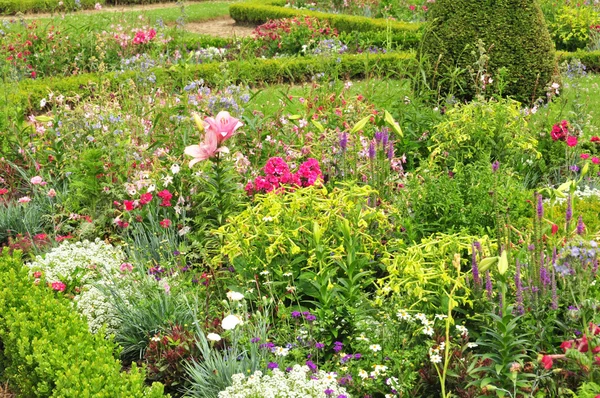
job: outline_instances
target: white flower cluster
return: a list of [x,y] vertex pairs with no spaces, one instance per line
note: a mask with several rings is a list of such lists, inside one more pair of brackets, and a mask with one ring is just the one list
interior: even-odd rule
[[237,374],[232,376],[232,385],[218,394],[218,398],[244,398],[248,397],[279,398],[316,398],[337,397],[341,395],[350,396],[343,387],[338,386],[336,378],[323,371],[313,374],[307,366],[295,365],[290,372],[284,372],[278,369],[273,369],[272,375],[265,375],[259,371],[246,378],[243,374]]
[[[585,186],[582,191],[580,186],[574,193],[574,196],[578,197],[579,199],[583,199],[593,197],[600,198],[600,190],[596,188],[592,188],[589,186]],[[568,198],[561,198],[556,198],[556,203],[561,204],[565,204]],[[543,201],[548,204],[551,200],[547,199]]]
[[[90,332],[97,333],[104,324],[108,334],[115,332],[118,326],[115,316],[115,309],[101,286],[117,288],[112,281],[119,279],[117,275],[121,276],[121,267],[124,263],[125,256],[119,248],[97,239],[93,242],[86,241],[71,243],[66,241],[43,256],[37,256],[32,263],[27,264],[33,271],[41,271],[43,276],[48,283],[61,281],[71,288],[75,287],[79,288],[81,293],[74,298],[77,309],[87,319]],[[120,283],[119,290],[132,289],[125,283]],[[131,296],[133,292],[128,292],[127,297]]]
[[105,273],[114,274],[118,272],[120,266],[124,261],[124,254],[120,249],[112,246],[98,239],[93,242],[85,241],[72,243],[65,241],[59,246],[43,256],[36,256],[35,260],[31,263],[27,264],[33,271],[42,271],[43,275],[48,283],[60,281],[66,284],[85,284],[97,280]]
[[397,316],[399,320],[411,322],[420,321],[423,327],[422,333],[429,336],[433,336],[434,332],[433,327],[435,320],[443,320],[448,316],[441,314],[435,315],[434,320],[429,320],[426,315],[422,313],[418,313],[414,315],[409,314],[407,310],[402,309],[397,312]]

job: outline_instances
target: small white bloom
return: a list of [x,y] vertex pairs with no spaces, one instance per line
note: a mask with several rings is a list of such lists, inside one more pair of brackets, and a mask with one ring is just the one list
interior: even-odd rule
[[260,274],[261,275],[269,275],[269,271],[267,270],[263,270],[265,271],[261,271]]
[[368,348],[374,352],[382,351],[381,350],[381,346],[377,344],[373,344],[369,346],[370,347]]
[[266,216],[261,219],[266,222],[273,221],[273,218],[270,216]]
[[244,295],[241,293],[234,291],[230,291],[228,292],[227,293],[227,298],[232,301],[240,301],[244,299]]
[[225,330],[233,330],[238,324],[242,324],[242,320],[238,317],[235,315],[229,314],[231,315],[226,316],[222,321],[222,328]]
[[401,320],[411,321],[412,319],[412,317],[406,310],[402,309],[403,310],[399,310],[397,314],[397,317]]
[[287,272],[282,275],[285,277],[289,277],[293,276],[293,273],[289,272]]
[[220,341],[222,339],[221,336],[215,333],[209,333],[206,337],[208,340],[213,341]]
[[429,336],[432,336],[434,332],[433,328],[431,326],[427,326],[423,328],[422,333]]
[[459,333],[463,336],[468,336],[468,329],[465,327],[461,325],[456,325],[456,328]]
[[278,356],[287,356],[289,353],[289,349],[284,347],[283,347],[278,346],[273,349],[273,353]]
[[180,166],[177,164],[173,164],[170,169],[172,174],[176,174],[179,173],[180,169]]
[[436,354],[432,355],[430,357],[431,362],[435,364],[438,364],[442,362],[442,357],[440,355]]
[[442,320],[447,318],[447,315],[441,314],[436,314],[435,317],[436,320]]
[[359,377],[362,377],[360,378],[365,379],[369,377],[369,375],[365,370],[361,369],[360,369],[358,373]]
[[160,342],[161,340],[161,338],[160,337],[156,335],[157,336],[152,337],[151,340],[155,342]]
[[477,343],[469,342],[468,344],[467,342],[467,347],[470,348],[474,348],[478,347],[478,344]]

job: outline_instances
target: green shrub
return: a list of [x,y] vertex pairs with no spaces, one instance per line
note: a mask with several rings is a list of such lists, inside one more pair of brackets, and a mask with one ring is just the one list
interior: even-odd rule
[[[393,76],[400,77],[406,74],[410,68],[414,66],[414,58],[410,53],[396,52],[398,53],[380,54],[343,55],[338,58],[324,60],[318,57],[267,59],[258,59],[247,61],[232,61],[224,66],[218,63],[209,63],[178,68],[174,67],[169,69],[155,68],[146,72],[144,77],[153,73],[156,78],[156,86],[174,85],[181,89],[192,80],[203,79],[207,85],[215,85],[223,80],[223,69],[227,69],[235,80],[233,83],[244,83],[253,84],[309,81],[315,74],[327,72],[331,78],[354,79],[369,76]],[[90,96],[100,86],[107,84],[109,89],[116,89],[139,76],[134,72],[126,72],[119,74],[109,74],[101,75],[93,73],[58,79],[27,80],[20,83],[18,92],[9,94],[9,103],[25,112],[30,112],[39,109],[39,103],[51,92],[64,94],[67,98],[76,96],[83,97]]]
[[[59,0],[0,0],[0,14],[11,15],[20,12],[25,13],[40,12],[44,12],[58,10],[74,10],[78,9],[75,0],[63,0],[63,5],[59,6]],[[81,8],[89,9],[94,7],[96,3],[104,4],[105,0],[81,0],[80,2]]]
[[414,47],[419,43],[421,34],[420,32],[421,24],[395,21],[339,14],[332,14],[320,12],[288,8],[283,7],[286,1],[278,0],[269,0],[267,1],[240,2],[230,5],[230,16],[240,23],[245,23],[262,24],[274,19],[292,18],[296,16],[302,16],[313,17],[328,22],[331,27],[336,29],[340,32],[373,32],[378,31],[389,32],[397,41],[401,41],[404,48]]
[[423,170],[415,177],[410,179],[401,194],[402,201],[397,207],[408,210],[408,216],[403,221],[410,240],[416,240],[434,233],[451,233],[464,231],[470,234],[496,236],[495,201],[501,215],[508,215],[513,225],[519,228],[529,225],[528,217],[532,215],[532,209],[528,202],[532,196],[511,173],[502,168],[493,174],[491,164],[487,162],[480,162],[459,167],[454,172],[442,171],[435,168],[431,170]]
[[443,164],[452,169],[463,164],[485,161],[497,161],[516,169],[523,167],[526,159],[534,159],[542,156],[536,150],[538,142],[535,135],[528,131],[526,117],[522,114],[520,104],[510,99],[484,101],[473,101],[467,104],[455,107],[448,111],[444,120],[435,127],[430,140],[431,160],[437,164]]
[[[438,87],[444,92],[448,92],[451,87],[450,75],[459,72],[465,77],[467,69],[480,59],[477,47],[480,39],[487,50],[488,61],[479,67],[486,70],[477,72],[475,84],[479,84],[479,78],[486,75],[491,76],[496,80],[494,87],[498,88],[497,74],[500,68],[507,68],[508,73],[504,80],[508,85],[501,94],[509,95],[522,102],[530,103],[544,94],[545,88],[552,78],[555,67],[554,47],[546,26],[541,9],[535,0],[439,0],[431,6],[430,22],[427,31],[423,36],[422,53],[427,59],[430,66],[429,77],[433,86]],[[475,93],[475,88],[463,86],[460,97],[471,98]]]
[[158,397],[163,396],[163,386],[157,383],[150,388],[144,386],[144,372],[134,365],[127,373],[121,373],[121,364],[114,356],[118,351],[117,345],[112,341],[104,339],[101,334],[91,335],[85,322],[75,311],[68,299],[43,285],[36,285],[18,256],[10,257],[5,249],[0,259],[0,346],[0,367],[3,371],[2,376],[21,397]]
[[600,51],[586,51],[580,50],[575,52],[557,51],[556,55],[558,64],[562,64],[564,62],[570,62],[577,59],[581,61],[581,63],[585,65],[588,71],[596,72],[600,71]]
[[557,12],[554,22],[549,24],[550,31],[557,48],[562,50],[573,51],[586,48],[590,40],[590,27],[598,24],[600,19],[598,13],[591,7],[581,7],[563,6]]

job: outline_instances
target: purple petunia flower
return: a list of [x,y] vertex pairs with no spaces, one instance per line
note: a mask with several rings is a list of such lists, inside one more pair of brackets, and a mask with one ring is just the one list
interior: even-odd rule
[[278,363],[274,362],[269,362],[267,366],[267,368],[271,370],[274,369],[278,368]]

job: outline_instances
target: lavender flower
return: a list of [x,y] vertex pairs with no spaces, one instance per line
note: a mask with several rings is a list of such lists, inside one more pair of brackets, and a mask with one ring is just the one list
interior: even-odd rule
[[556,281],[555,268],[557,256],[557,250],[555,246],[553,250],[552,267],[552,290],[551,309],[556,310],[558,309],[558,305],[557,286]]
[[489,270],[487,270],[486,273],[486,290],[488,299],[492,300],[493,294],[492,283]]
[[542,195],[538,194],[537,197],[537,213],[538,219],[541,221],[543,219],[544,213],[543,199]]
[[345,132],[343,132],[340,136],[339,145],[342,151],[343,152],[345,153],[347,149],[348,139],[348,134]]
[[477,253],[476,249],[479,242],[473,242],[472,245],[472,270],[473,278],[474,282],[477,287],[480,287],[481,283],[481,280],[479,274],[477,259]]
[[515,280],[516,294],[516,302],[515,313],[519,315],[523,315],[525,313],[523,303],[523,290],[521,278],[521,264],[517,259],[516,264]]
[[394,151],[394,147],[393,143],[389,143],[388,151],[387,152],[387,156],[388,160],[392,160],[393,159],[395,155]]
[[498,171],[500,164],[500,162],[496,160],[492,164],[492,172],[494,173]]
[[337,341],[333,343],[335,344],[334,345],[333,350],[337,353],[341,351],[343,347],[343,343]]
[[373,160],[375,159],[376,153],[375,143],[372,140],[369,146],[368,154],[370,159]]
[[583,235],[583,234],[585,230],[585,225],[583,221],[581,214],[578,219],[577,227],[576,231],[578,235]]
[[306,366],[310,367],[309,368],[312,372],[316,372],[317,370],[317,365],[312,361],[308,360],[307,362],[306,360]]
[[269,362],[267,366],[267,368],[271,370],[279,367],[278,363],[274,362]]
[[569,193],[567,200],[566,216],[566,220],[567,228],[572,218],[572,198],[570,194]]

